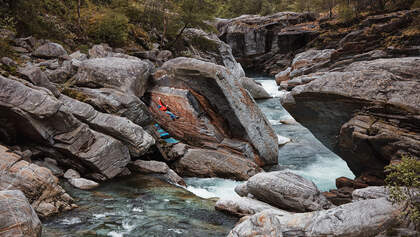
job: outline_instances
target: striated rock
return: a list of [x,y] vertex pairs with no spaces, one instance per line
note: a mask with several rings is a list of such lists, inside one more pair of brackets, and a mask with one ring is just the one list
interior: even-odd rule
[[95,45],[90,49],[88,50],[89,58],[101,58],[108,57],[112,56],[112,48],[107,44],[98,44],[100,45]]
[[152,69],[153,69],[151,65],[138,59],[129,59],[113,57],[109,57],[105,58],[96,58],[83,61],[80,66],[78,72],[75,77],[75,85],[93,88],[112,88],[140,97],[143,95],[146,90],[146,85]]
[[66,90],[65,93],[70,96],[78,99],[93,106],[97,110],[104,113],[114,114],[123,117],[125,117],[133,122],[138,125],[143,127],[150,124],[152,122],[152,118],[149,112],[148,108],[137,96],[128,94],[120,91],[116,89],[106,88],[93,89],[87,88],[72,88]]
[[249,193],[253,195],[254,198],[285,210],[300,212],[311,211],[326,209],[333,207],[333,206],[320,192],[313,182],[307,180],[300,176],[287,171],[274,171],[276,172],[260,173],[250,178],[247,182],[247,189]]
[[86,190],[94,189],[95,188],[99,186],[99,184],[93,181],[83,178],[72,178],[70,179],[69,180],[70,184],[71,184],[75,187],[79,189]]
[[222,198],[217,201],[215,205],[215,210],[223,211],[233,215],[240,216],[252,215],[260,212],[266,210],[275,211],[279,213],[283,213],[288,214],[288,212],[279,209],[263,202],[253,199],[245,197],[238,198]]
[[53,175],[49,169],[24,161],[19,155],[9,152],[7,147],[0,146],[0,190],[12,190],[17,189],[22,191],[40,217],[44,217],[59,213],[63,211],[72,209],[73,200],[58,183],[58,179]]
[[[212,147],[220,151],[216,151],[216,156],[225,150],[237,154],[238,158],[243,157],[253,161],[260,165],[277,163],[277,157],[278,147],[275,134],[271,126],[254,101],[231,73],[223,67],[195,59],[183,58],[176,58],[165,63],[155,74],[154,82],[155,86],[148,91],[149,107],[157,122],[172,135],[181,138],[188,138],[189,144],[198,147]],[[158,110],[157,106],[159,97],[170,106],[172,112],[180,118],[173,121],[165,114]]]
[[290,79],[290,73],[292,69],[290,68],[292,67],[289,67],[285,70],[280,72],[275,75],[275,79],[278,86],[279,85],[284,81],[286,81]]
[[18,190],[2,190],[0,193],[0,235],[5,237],[9,236],[24,237],[37,237],[41,236],[42,230],[42,224],[35,212],[22,192]]
[[87,104],[63,95],[60,98],[66,108],[63,108],[74,115],[77,118],[89,125],[91,128],[103,133],[111,136],[126,144],[129,149],[132,156],[137,157],[144,155],[155,142],[152,136],[147,133],[143,128],[125,118],[96,111],[93,107]]
[[399,212],[398,207],[393,205],[384,198],[379,199],[366,200],[343,205],[329,210],[316,211],[307,213],[287,214],[280,214],[267,211],[263,211],[254,215],[238,225],[229,233],[228,237],[275,236],[344,236],[348,237],[365,236],[375,236],[393,225],[397,220]]
[[245,77],[242,77],[241,76],[240,81],[242,85],[251,95],[254,99],[264,99],[271,98],[271,96],[262,86],[257,84],[252,78]]
[[59,44],[49,42],[51,43],[46,43],[38,47],[32,54],[34,56],[42,58],[57,58],[61,56],[65,56],[67,55],[67,51]]
[[181,174],[182,176],[199,177],[213,177],[232,178],[238,180],[245,180],[263,170],[256,165],[256,164],[239,156],[223,152],[213,151],[215,150],[195,149],[189,149],[186,154],[172,165],[177,173]]
[[19,68],[19,72],[23,78],[35,85],[38,86],[46,88],[54,94],[57,98],[60,94],[59,90],[49,81],[47,76],[45,74],[40,68],[29,65],[23,68]]
[[25,85],[16,80],[11,80],[0,76],[0,90],[2,95],[0,98],[0,117],[14,124],[22,139],[34,141],[55,148],[69,159],[71,158],[73,162],[69,162],[72,167],[84,166],[89,168],[91,172],[98,172],[109,178],[114,177],[122,171],[130,159],[128,148],[118,141],[113,138],[89,129],[88,126],[82,123],[66,110],[62,103],[39,87],[35,87],[30,84]]
[[64,174],[63,177],[67,179],[79,178],[81,177],[80,174],[76,171],[72,169],[68,169]]

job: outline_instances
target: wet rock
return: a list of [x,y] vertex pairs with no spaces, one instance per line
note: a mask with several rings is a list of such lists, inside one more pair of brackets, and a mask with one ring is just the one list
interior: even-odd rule
[[59,44],[55,43],[46,43],[36,48],[36,50],[31,54],[34,56],[42,58],[57,58],[61,56],[65,56],[67,55],[67,51]]
[[130,169],[133,171],[145,174],[162,174],[164,178],[168,180],[169,182],[183,186],[187,186],[185,182],[176,172],[169,168],[167,164],[163,162],[155,161],[151,161],[137,160],[131,163],[130,164]]
[[227,235],[231,237],[264,236],[356,236],[375,236],[393,225],[397,220],[399,212],[398,207],[393,205],[382,197],[381,199],[367,200],[347,204],[328,210],[316,211],[307,213],[287,214],[278,214],[267,211],[263,211],[254,215],[238,225]]
[[59,213],[64,210],[68,210],[72,209],[73,200],[58,183],[58,179],[53,175],[49,169],[24,161],[18,154],[9,152],[7,147],[0,146],[0,190],[12,190],[17,189],[22,191],[40,217],[44,217]]
[[166,163],[157,161],[152,161],[136,160],[130,164],[131,169],[137,172],[148,174],[154,173],[158,173],[163,174],[167,173],[169,168]]
[[68,169],[64,174],[64,178],[68,179],[79,178],[81,177],[79,173],[76,171],[72,169]]
[[37,86],[43,87],[46,88],[54,94],[57,98],[60,94],[59,90],[48,80],[48,78],[43,71],[39,68],[34,66],[29,65],[23,68],[19,68],[18,72],[22,75],[21,76],[30,82]]
[[79,101],[63,95],[60,98],[66,108],[67,112],[72,113],[77,118],[89,125],[91,128],[103,133],[111,136],[126,144],[130,151],[130,154],[134,157],[138,157],[144,155],[155,142],[152,136],[147,133],[143,128],[125,118],[96,111],[93,107],[88,104]]
[[1,236],[32,237],[40,237],[42,232],[42,224],[35,212],[22,192],[18,190],[2,190],[0,193],[0,232]]
[[79,189],[86,190],[94,189],[95,188],[99,186],[99,184],[91,180],[90,180],[83,178],[73,178],[69,179],[70,184],[71,184],[75,187]]
[[75,84],[79,86],[94,88],[110,88],[117,89],[124,92],[141,97],[146,90],[146,85],[152,69],[151,65],[138,59],[137,60],[112,57],[105,58],[96,58],[83,61],[80,66],[78,72],[75,77]]
[[[189,145],[200,147],[210,146],[217,149],[215,157],[225,150],[231,151],[239,158],[245,155],[244,159],[249,159],[260,165],[277,163],[277,157],[278,147],[275,134],[271,126],[254,101],[231,73],[223,67],[211,63],[189,58],[176,58],[165,63],[155,74],[154,82],[155,86],[148,91],[149,108],[158,123],[175,137],[188,138]],[[170,106],[172,112],[180,118],[174,121],[161,112],[157,107],[159,97]],[[230,143],[222,143],[230,139]]]
[[238,180],[246,180],[257,173],[263,171],[256,164],[239,156],[223,152],[219,152],[214,150],[196,149],[190,149],[186,154],[172,165],[175,171],[183,176],[198,177],[213,177],[232,178]]
[[271,96],[262,86],[257,84],[253,79],[246,77],[241,77],[240,80],[242,85],[251,95],[254,99],[264,99],[271,98]]
[[250,194],[254,195],[254,198],[285,210],[300,212],[328,209],[334,206],[323,196],[313,182],[307,180],[300,176],[287,171],[275,171],[277,172],[260,173],[250,178],[247,182],[247,188]]
[[252,215],[260,212],[266,210],[276,211],[280,213],[288,213],[270,205],[260,201],[246,197],[242,197],[238,198],[222,198],[217,201],[215,205],[215,209],[221,211],[226,212],[233,215],[240,216]]
[[248,196],[249,193],[246,181],[245,183],[240,184],[236,186],[234,190],[239,196],[244,197]]

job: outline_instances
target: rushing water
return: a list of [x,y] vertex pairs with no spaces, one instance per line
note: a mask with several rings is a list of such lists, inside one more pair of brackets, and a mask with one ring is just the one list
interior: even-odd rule
[[271,168],[270,170],[274,170],[287,169],[308,179],[313,181],[317,185],[320,190],[325,191],[335,188],[335,179],[342,176],[350,178],[354,178],[353,174],[345,162],[341,158],[331,151],[318,140],[314,136],[310,131],[295,121],[293,117],[284,109],[280,102],[279,97],[283,96],[284,92],[278,90],[276,83],[273,78],[263,77],[254,77],[256,81],[260,83],[274,98],[270,99],[257,101],[258,105],[269,120],[282,143],[286,144],[279,146],[279,165]]
[[[169,184],[156,177],[137,175],[126,178],[114,180],[103,184],[93,191],[86,191],[74,189],[69,184],[64,184],[64,188],[76,199],[80,208],[43,221],[43,236],[49,237],[68,236],[110,236],[114,237],[125,236],[225,236],[233,227],[237,219],[214,210],[215,200],[200,198],[183,188]],[[224,183],[222,179],[203,180],[210,194],[212,189],[219,193],[220,188],[209,189],[212,185]],[[194,179],[187,179],[187,182],[194,183],[196,188],[200,189],[200,182]],[[225,182],[232,184],[230,180]]]
[[[240,182],[216,178],[186,178],[187,189],[169,184],[154,176],[133,175],[127,178],[118,179],[104,183],[98,188],[93,191],[86,191],[75,189],[67,183],[62,184],[68,193],[75,198],[79,208],[61,215],[44,220],[43,235],[47,237],[70,236],[110,236],[114,237],[127,236],[225,236],[233,227],[238,219],[214,210],[215,198],[226,197],[226,198],[239,197],[233,190]],[[328,149],[312,135],[310,131],[296,122],[293,118],[282,106],[279,98],[285,94],[280,91],[272,78],[254,78],[275,98],[257,101],[259,106],[274,128],[281,143],[279,154],[279,165],[268,168],[272,170],[290,170],[311,180],[322,190],[327,190],[335,187],[335,179],[341,176],[354,177],[344,161]]]

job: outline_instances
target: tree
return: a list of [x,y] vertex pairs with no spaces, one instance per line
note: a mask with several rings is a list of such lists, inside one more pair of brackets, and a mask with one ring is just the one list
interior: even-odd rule
[[418,199],[418,197],[420,190],[420,161],[415,158],[408,155],[403,155],[401,161],[397,164],[392,164],[386,167],[384,171],[389,172],[385,180],[390,191],[390,198],[393,203],[398,203],[406,205],[403,212],[403,215],[408,216],[410,220],[414,223],[420,223],[420,201],[415,199]]

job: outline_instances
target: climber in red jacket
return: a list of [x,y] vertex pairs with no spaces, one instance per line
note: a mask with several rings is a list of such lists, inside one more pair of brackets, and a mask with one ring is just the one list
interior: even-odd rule
[[165,113],[169,115],[172,120],[178,119],[179,117],[174,114],[170,111],[168,106],[164,105],[163,102],[162,103],[160,96],[159,98],[158,105],[158,109],[165,112]]

